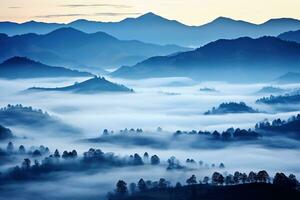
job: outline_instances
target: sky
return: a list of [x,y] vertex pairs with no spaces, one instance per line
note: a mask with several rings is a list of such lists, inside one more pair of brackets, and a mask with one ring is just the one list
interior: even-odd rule
[[300,11],[299,13],[300,4],[300,0],[238,0],[0,0],[0,21],[10,21],[21,22],[33,20],[48,22],[69,22],[78,19],[85,19],[99,21],[119,21],[128,17],[136,17],[148,12],[153,12],[166,18],[170,19],[174,19],[189,25],[200,25],[208,22],[220,16],[229,17],[235,19],[244,20],[255,23],[261,23],[269,19],[274,18],[288,17],[300,19]]

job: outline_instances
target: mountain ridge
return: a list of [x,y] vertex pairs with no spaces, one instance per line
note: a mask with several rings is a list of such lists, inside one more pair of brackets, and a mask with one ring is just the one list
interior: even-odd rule
[[[69,23],[62,24],[54,23],[33,22],[28,24],[20,23],[4,24],[0,22],[0,30],[9,35],[14,35],[29,32],[47,33],[55,29],[65,27],[70,27],[78,29],[84,32],[91,33],[99,31],[103,31],[122,40],[137,40],[157,44],[174,44],[182,46],[199,46],[222,38],[226,39],[230,39],[247,36],[252,37],[260,37],[265,35],[272,36],[276,36],[284,32],[300,29],[300,20],[291,18],[278,18],[270,19],[262,23],[257,24],[241,20],[237,20],[227,17],[219,17],[207,23],[195,26],[187,25],[176,20],[171,20],[150,12],[135,18],[126,18],[120,21],[114,22],[108,22],[94,21],[82,19],[75,20]],[[30,29],[30,25],[34,25],[36,27]]]
[[[160,56],[150,58],[131,67],[123,67],[110,74],[113,76],[125,78],[138,78],[163,77],[182,76],[199,79],[210,80],[230,80],[241,79],[250,80],[249,74],[253,75],[256,80],[261,80],[272,79],[290,70],[297,70],[300,63],[300,44],[293,42],[284,41],[275,37],[263,37],[255,39],[246,37],[230,40],[221,39],[203,46],[192,51],[185,52],[170,56]],[[268,72],[267,75],[263,72]]]
[[0,64],[0,78],[14,79],[23,78],[31,78],[54,77],[82,77],[93,76],[93,74],[86,72],[82,72],[75,70],[68,69],[63,67],[52,66],[46,65],[40,62],[35,61],[25,57],[14,56],[6,60]]

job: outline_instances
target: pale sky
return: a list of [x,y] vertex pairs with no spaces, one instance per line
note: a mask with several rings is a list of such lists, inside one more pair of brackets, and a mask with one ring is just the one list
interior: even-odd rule
[[0,21],[9,21],[22,22],[32,20],[48,22],[69,22],[78,19],[85,19],[99,21],[119,21],[127,17],[136,17],[147,12],[153,12],[166,18],[170,19],[174,19],[186,24],[193,25],[200,25],[208,22],[220,16],[229,17],[235,19],[244,20],[255,23],[261,23],[271,18],[275,18],[288,17],[300,19],[300,0],[0,0]]

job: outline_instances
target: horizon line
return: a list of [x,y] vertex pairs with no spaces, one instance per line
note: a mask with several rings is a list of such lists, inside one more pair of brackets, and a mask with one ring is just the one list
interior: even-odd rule
[[83,20],[91,22],[102,23],[118,23],[123,21],[127,19],[137,19],[150,14],[157,16],[170,21],[175,21],[186,26],[193,27],[198,27],[206,25],[215,21],[222,18],[238,22],[242,22],[251,24],[256,25],[261,25],[271,20],[288,19],[295,20],[299,20],[300,22],[300,19],[291,17],[286,17],[270,18],[260,23],[256,23],[249,21],[222,16],[217,17],[204,23],[196,25],[191,25],[187,24],[175,19],[170,19],[157,14],[153,12],[148,12],[135,17],[126,17],[120,20],[116,21],[104,21],[90,20],[86,18],[79,18],[72,20],[68,22],[48,22],[36,20],[29,20],[21,22],[11,21],[0,21],[0,23],[8,23],[23,24],[31,22],[41,23],[50,24],[57,24],[66,25],[76,21]]

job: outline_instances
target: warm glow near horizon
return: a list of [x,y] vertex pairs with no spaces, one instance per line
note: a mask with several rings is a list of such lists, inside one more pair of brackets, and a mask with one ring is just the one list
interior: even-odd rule
[[186,24],[193,25],[198,25],[206,23],[220,16],[223,16],[255,23],[261,23],[269,19],[274,18],[288,17],[300,19],[300,11],[299,13],[300,4],[300,0],[263,0],[208,0],[141,0],[1,0],[0,5],[0,21],[10,21],[21,22],[33,20],[48,22],[69,22],[78,19],[85,19],[99,21],[119,21],[127,17],[136,17],[148,12],[153,12],[166,18],[170,19],[174,19]]

